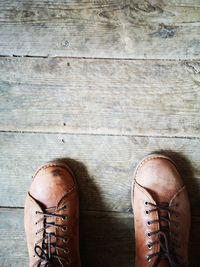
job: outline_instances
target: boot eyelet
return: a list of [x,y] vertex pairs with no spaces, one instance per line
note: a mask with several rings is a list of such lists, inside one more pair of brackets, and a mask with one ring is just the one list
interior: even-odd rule
[[153,249],[152,248],[152,245],[150,243],[147,245],[149,250]]
[[63,221],[65,221],[67,218],[67,216],[64,216],[60,219]]
[[144,203],[147,207],[148,203],[146,200]]
[[151,258],[148,256],[147,255],[146,260],[149,262],[151,262]]
[[64,251],[65,254],[69,254],[70,251],[67,247]]
[[151,222],[149,221],[146,222],[148,223],[146,224],[151,225]]
[[148,216],[149,212],[147,209],[145,212]]
[[63,233],[64,232],[67,230],[67,226],[63,226],[62,229]]
[[66,244],[67,244],[69,240],[67,239],[63,239],[63,243]]
[[147,234],[148,237],[151,237],[151,233],[149,231]]

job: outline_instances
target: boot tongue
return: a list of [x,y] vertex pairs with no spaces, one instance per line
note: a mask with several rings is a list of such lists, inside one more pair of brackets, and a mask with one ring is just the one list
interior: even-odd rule
[[[48,244],[52,244],[56,242],[56,239],[54,235],[56,234],[56,227],[52,226],[50,226],[46,228],[46,233],[48,237],[46,240],[47,248],[48,246]],[[53,207],[45,209],[45,213],[51,214],[53,215],[51,216],[50,216],[45,219],[46,221],[46,225],[51,224],[56,224],[56,217],[52,214],[56,214],[56,207]],[[51,254],[55,254],[55,249],[53,248],[51,248]]]
[[150,193],[150,194],[154,200],[155,202],[160,203],[169,203],[172,197],[172,195],[168,194],[161,194],[161,192],[158,192],[148,188],[145,189]]

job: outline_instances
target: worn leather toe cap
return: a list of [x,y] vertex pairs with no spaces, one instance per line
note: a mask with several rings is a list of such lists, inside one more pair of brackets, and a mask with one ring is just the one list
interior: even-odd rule
[[46,208],[47,207],[56,206],[65,194],[66,194],[73,190],[75,186],[75,182],[73,176],[66,166],[61,164],[51,163],[47,163],[47,164],[38,169],[36,173],[33,178],[33,181],[31,185],[29,193],[35,199],[44,207]]

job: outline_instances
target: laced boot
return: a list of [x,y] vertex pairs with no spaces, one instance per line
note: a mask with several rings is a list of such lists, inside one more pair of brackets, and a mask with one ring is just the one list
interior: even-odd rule
[[27,195],[25,204],[24,219],[26,236],[29,255],[29,267],[80,267],[79,242],[79,212],[77,186],[74,176],[69,167],[64,164],[55,162],[51,162],[46,164],[39,168],[35,174],[28,194]]
[[170,158],[160,155],[150,155],[143,159],[138,165],[135,171],[132,194],[132,202],[134,213],[135,232],[136,254],[135,267],[184,267],[188,266],[188,244],[190,224],[190,210],[188,197],[186,189],[174,163]]

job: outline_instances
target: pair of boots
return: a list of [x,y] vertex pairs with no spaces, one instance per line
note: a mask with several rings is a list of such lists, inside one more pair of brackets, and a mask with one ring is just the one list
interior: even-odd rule
[[[184,267],[188,266],[188,244],[190,224],[190,210],[187,192],[182,180],[173,161],[169,158],[162,155],[149,155],[140,162],[135,170],[131,194],[134,213],[135,231],[135,242],[136,254],[135,267]],[[43,266],[50,267],[81,267],[79,248],[79,207],[77,186],[75,177],[69,167],[64,164],[55,162],[51,162],[46,164],[37,170],[26,199],[25,208],[25,227],[29,256],[29,267],[36,267]]]

